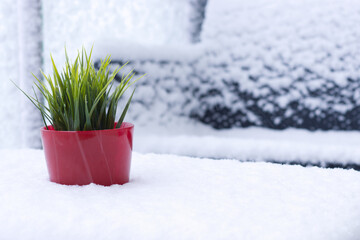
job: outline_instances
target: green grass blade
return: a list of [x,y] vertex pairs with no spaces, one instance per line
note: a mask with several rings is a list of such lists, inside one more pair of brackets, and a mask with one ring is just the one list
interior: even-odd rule
[[124,119],[126,114],[131,102],[133,96],[136,89],[137,88],[135,88],[132,93],[125,107],[124,108],[124,109],[117,123],[116,128],[120,128],[121,125]]

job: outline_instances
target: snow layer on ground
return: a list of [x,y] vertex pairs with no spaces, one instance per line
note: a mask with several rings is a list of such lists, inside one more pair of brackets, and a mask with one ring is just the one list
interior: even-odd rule
[[360,233],[360,173],[353,170],[310,168],[263,163],[242,163],[231,160],[220,161],[165,155],[145,154],[133,154],[132,170],[130,183],[120,186],[103,187],[98,185],[78,186],[66,186],[49,183],[43,153],[39,150],[24,150],[20,151],[0,150],[0,213],[1,239],[78,239],[259,239],[277,239],[356,240]]
[[312,132],[300,129],[274,130],[254,127],[242,129],[220,130],[215,130],[197,123],[183,125],[179,123],[176,127],[147,127],[135,126],[134,147],[136,151],[143,153],[155,153],[184,155],[188,156],[221,159],[225,158],[236,159],[243,161],[272,161],[284,163],[312,164],[322,166],[327,166],[333,164],[341,166],[354,165],[360,166],[360,151],[359,147],[360,131],[318,131]]

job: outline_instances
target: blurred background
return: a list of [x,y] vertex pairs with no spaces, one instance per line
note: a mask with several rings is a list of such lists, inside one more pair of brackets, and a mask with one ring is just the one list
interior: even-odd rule
[[[32,147],[41,148],[39,129],[42,125],[39,113],[13,85],[12,80],[27,92],[31,93],[34,79],[31,73],[40,77],[39,69],[43,69],[45,73],[51,73],[50,52],[59,66],[64,63],[64,46],[71,58],[83,46],[88,50],[94,45],[94,63],[98,64],[101,58],[111,53],[114,67],[129,61],[128,70],[135,68],[139,76],[147,72],[147,77],[140,81],[126,120],[135,123],[138,140],[139,151],[156,151],[151,142],[161,141],[158,136],[179,136],[173,142],[173,149],[189,140],[181,136],[216,136],[220,131],[224,136],[241,137],[239,129],[254,127],[269,129],[344,130],[360,130],[360,85],[360,2],[351,0],[272,0],[106,0],[102,1],[88,0],[61,0],[57,1],[43,0],[1,0],[0,5],[0,125],[0,148]],[[265,132],[274,137],[277,131]],[[200,155],[194,151],[187,155]],[[163,142],[163,148],[170,147]]]

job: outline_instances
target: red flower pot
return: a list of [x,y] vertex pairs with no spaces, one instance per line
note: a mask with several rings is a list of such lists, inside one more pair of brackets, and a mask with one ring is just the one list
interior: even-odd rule
[[61,184],[72,185],[84,185],[92,183],[108,186],[114,184],[123,184],[129,181],[132,147],[132,142],[134,125],[130,123],[123,123],[120,128],[116,129],[85,131],[55,131],[51,125],[47,131],[46,127],[41,129],[41,134],[50,181]]

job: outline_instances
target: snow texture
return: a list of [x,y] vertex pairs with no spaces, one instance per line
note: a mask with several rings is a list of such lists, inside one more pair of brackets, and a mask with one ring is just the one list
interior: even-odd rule
[[25,97],[16,88],[10,80],[14,81],[18,85],[26,92],[32,92],[32,84],[34,79],[31,73],[39,76],[39,72],[42,62],[41,54],[42,48],[41,42],[42,38],[41,31],[41,8],[39,0],[31,0],[19,1],[1,1],[0,6],[0,20],[2,23],[0,27],[0,74],[2,78],[0,82],[0,87],[1,91],[0,98],[0,106],[1,110],[0,117],[1,128],[0,135],[0,147],[6,147],[23,146],[30,147],[40,147],[39,129],[41,125],[41,118],[39,113]]
[[[34,97],[34,90],[39,99],[41,99],[40,91],[35,88],[33,89],[35,80],[34,76],[41,80],[41,74],[40,70],[42,67],[42,33],[41,4],[41,0],[17,0],[17,20],[18,24],[17,28],[18,32],[18,54],[19,62],[18,66],[19,72],[20,88],[29,94],[31,93]],[[39,111],[23,94],[21,97],[21,109],[19,114],[21,114],[21,120],[19,123],[22,129],[22,136],[23,146],[26,147],[41,148],[39,129],[44,125]]]
[[[121,42],[133,42],[145,45],[188,44],[192,42],[198,41],[206,0],[187,0],[183,1],[163,0],[139,0],[135,1],[127,0],[119,2],[115,0],[99,1],[62,0],[60,1],[43,1],[44,13],[44,38],[45,68],[49,69],[50,64],[49,52],[51,52],[56,60],[60,63],[64,62],[64,49],[65,43],[68,50],[69,55],[73,56],[83,45],[87,48],[110,39],[119,45],[116,47],[121,49]],[[111,54],[111,52],[103,53],[102,55]]]
[[192,36],[192,42],[199,42],[200,40],[200,36],[202,29],[202,25],[205,17],[205,13],[206,7],[208,0],[191,0],[190,2],[192,6],[192,13],[190,16],[190,20],[192,25],[190,32]]
[[[64,48],[65,44],[71,59],[83,44],[88,50],[94,43],[94,61],[98,64],[100,59],[110,53],[115,61],[114,65],[131,61],[127,70],[133,66],[139,69],[139,73],[148,73],[147,77],[140,82],[127,118],[138,124],[145,124],[154,121],[158,124],[177,121],[179,117],[188,118],[189,116],[182,108],[183,100],[191,98],[182,86],[188,89],[187,82],[187,75],[181,73],[185,71],[190,73],[194,72],[191,62],[194,54],[191,43],[199,41],[200,33],[205,12],[206,0],[192,0],[176,1],[168,0],[132,1],[122,1],[121,4],[114,0],[100,2],[96,1],[87,1],[86,5],[81,1],[62,0],[57,2],[43,1],[44,15],[44,67],[46,72],[51,72],[50,51],[53,55],[55,62],[61,66],[64,62]],[[169,62],[167,57],[174,61]],[[161,83],[165,79],[166,83]]]
[[16,5],[10,0],[5,0],[0,2],[0,26],[0,76],[2,76],[0,82],[0,110],[1,108],[0,119],[1,128],[0,135],[0,147],[9,147],[14,146],[21,137],[21,133],[17,125],[20,121],[20,100],[17,94],[18,92],[9,79],[19,83],[19,76],[18,71],[16,71],[18,64],[18,53],[17,42],[16,40],[18,35],[17,30],[17,10]]
[[[118,74],[117,80],[120,81],[122,75],[128,73],[131,69],[135,69],[137,78],[146,73],[147,75],[136,83],[137,88],[128,113],[126,119],[140,126],[152,126],[165,125],[176,126],[178,122],[187,122],[191,109],[196,106],[197,99],[193,99],[191,82],[192,76],[196,71],[194,64],[201,57],[202,51],[201,47],[193,46],[181,46],[180,48],[175,46],[146,46],[138,44],[129,44],[123,43],[120,48],[113,42],[109,41],[97,45],[94,54],[95,59],[100,59],[103,52],[111,52],[113,57],[112,68],[118,67],[128,62],[127,67]],[[125,103],[128,97],[126,94],[121,101]],[[95,63],[96,68],[100,66],[100,61],[98,60]],[[119,114],[123,105],[120,105],[118,110]]]
[[49,182],[43,152],[39,150],[24,150],[18,151],[0,150],[2,161],[0,161],[0,211],[1,239],[54,239],[179,239],[276,239],[357,240],[360,233],[360,173],[353,170],[309,168],[263,163],[242,163],[230,160],[218,161],[213,160],[150,154],[145,155],[134,153],[130,183],[121,186],[117,185],[106,187],[91,185],[81,187],[60,185]]
[[[167,125],[177,126],[179,122],[192,123],[191,118],[216,128],[261,126],[280,129],[290,127],[313,129],[360,129],[359,111],[360,95],[360,55],[359,28],[355,27],[360,19],[360,5],[358,1],[314,0],[289,1],[283,0],[268,1],[264,0],[186,0],[182,1],[166,0],[127,0],[120,3],[114,0],[98,1],[61,0],[57,1],[43,1],[44,68],[47,73],[51,72],[49,52],[53,53],[56,63],[61,66],[64,62],[64,49],[65,43],[71,58],[82,45],[89,49],[94,42],[94,61],[98,63],[99,59],[111,53],[116,65],[130,61],[128,69],[135,67],[139,76],[143,73],[148,73],[147,77],[140,81],[127,119],[138,126]],[[0,101],[1,112],[0,119],[3,128],[0,134],[0,147],[26,146],[25,142],[40,143],[32,140],[38,133],[36,125],[39,121],[39,116],[7,79],[12,79],[27,90],[30,86],[28,73],[37,71],[36,66],[42,61],[39,55],[40,35],[39,0],[13,1],[3,0],[0,4],[0,19],[4,23],[0,27],[0,71],[2,75]],[[27,129],[36,129],[28,133],[18,128],[18,122]]]
[[195,157],[201,157],[217,159],[236,159],[242,161],[262,161],[289,164],[294,164],[327,167],[333,167],[352,168],[360,170],[360,156],[359,143],[360,133],[357,131],[320,131],[312,132],[302,129],[289,129],[280,131],[276,130],[254,127],[242,129],[220,130],[211,129],[200,124],[185,124],[183,123],[171,128],[169,127],[153,128],[135,126],[134,147],[135,151],[143,153],[172,154]]
[[107,46],[107,52],[113,52],[113,58],[122,63],[129,61],[141,73],[149,73],[146,83],[141,82],[135,102],[141,103],[132,107],[137,116],[135,121],[144,122],[153,121],[154,116],[159,116],[157,121],[164,122],[175,121],[178,116],[190,117],[216,128],[259,126],[280,129],[291,127],[306,128],[311,130],[320,129],[360,129],[359,111],[360,95],[360,55],[359,28],[354,27],[360,20],[360,4],[356,1],[317,0],[313,1],[306,0],[291,2],[283,0],[268,1],[260,0],[249,1],[213,0],[207,4],[201,40],[198,44],[185,46],[179,45],[159,48],[147,47],[140,47],[136,44],[130,45]]
[[226,0],[210,0],[207,6],[206,16],[201,37],[204,45],[208,47],[206,62],[206,68],[201,69],[199,74],[202,81],[198,83],[200,90],[196,95],[200,100],[200,109],[193,112],[194,117],[217,128],[227,128],[233,126],[246,126],[255,125],[275,128],[298,127],[312,129],[360,129],[359,111],[360,95],[360,29],[355,27],[360,20],[360,1],[312,0],[292,1],[280,0],[270,1],[262,0],[248,1]]

